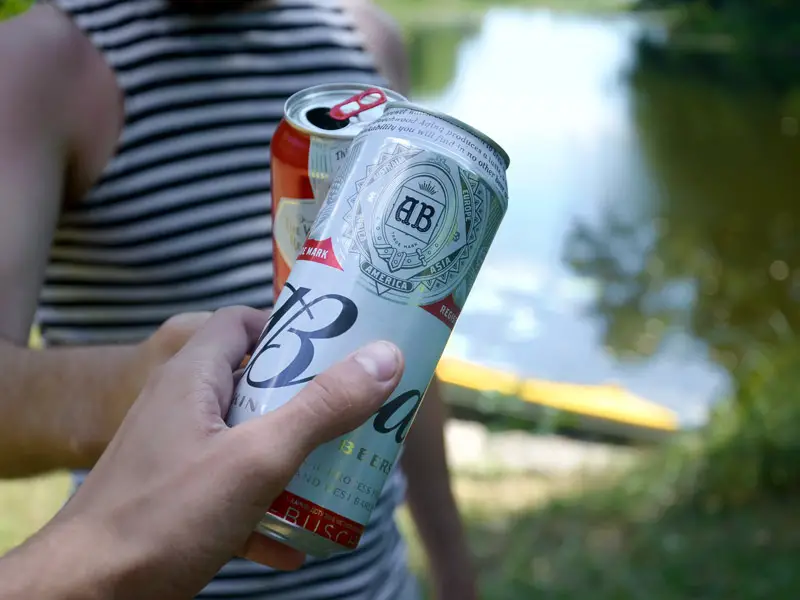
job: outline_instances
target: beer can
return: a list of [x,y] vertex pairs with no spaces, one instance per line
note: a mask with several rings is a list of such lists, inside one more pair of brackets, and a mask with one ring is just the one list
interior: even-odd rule
[[285,104],[284,116],[275,133],[271,145],[271,161],[273,236],[274,294],[277,298],[301,249],[338,168],[346,157],[349,146],[358,133],[381,116],[388,101],[404,101],[405,97],[388,89],[360,84],[345,83],[320,85],[303,90],[290,97]]
[[331,187],[265,329],[235,391],[227,422],[233,426],[268,413],[289,402],[313,377],[369,342],[386,339],[399,347],[407,360],[403,377],[389,400],[363,426],[313,451],[262,520],[257,531],[319,558],[355,549],[404,442],[449,337],[507,209],[507,155],[493,140],[458,120],[406,102],[389,103],[383,115],[357,136]]

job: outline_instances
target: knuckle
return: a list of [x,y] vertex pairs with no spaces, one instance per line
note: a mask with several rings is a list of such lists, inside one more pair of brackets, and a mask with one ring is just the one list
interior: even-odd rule
[[165,321],[149,339],[149,345],[155,349],[156,353],[166,358],[175,354],[184,346],[191,336],[207,322],[212,313],[195,312],[191,313],[183,313],[174,316]]
[[241,315],[243,311],[243,307],[237,306],[227,306],[217,310],[213,315],[219,320],[233,320],[237,318]]
[[215,319],[227,322],[240,322],[244,320],[248,312],[256,310],[243,306],[235,305],[233,306],[228,306],[218,309],[214,314]]
[[148,385],[164,395],[171,394],[187,395],[194,394],[200,391],[207,391],[215,395],[220,395],[224,393],[226,388],[223,370],[214,362],[177,357],[156,367],[151,371],[148,381]]
[[197,311],[195,312],[187,312],[174,315],[165,321],[162,325],[160,329],[168,331],[178,330],[179,331],[191,327],[208,319],[212,313],[208,312]]
[[229,393],[232,383],[232,372],[217,362],[205,360],[196,360],[191,364],[190,368],[186,369],[183,385],[185,389],[192,389],[209,394],[216,398],[220,398]]

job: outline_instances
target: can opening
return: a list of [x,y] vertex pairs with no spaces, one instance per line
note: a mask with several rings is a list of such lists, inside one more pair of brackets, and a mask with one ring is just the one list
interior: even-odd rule
[[329,131],[333,131],[345,128],[350,124],[350,119],[339,120],[335,119],[331,116],[331,112],[330,108],[320,107],[309,109],[306,113],[306,117],[311,124],[323,130]]

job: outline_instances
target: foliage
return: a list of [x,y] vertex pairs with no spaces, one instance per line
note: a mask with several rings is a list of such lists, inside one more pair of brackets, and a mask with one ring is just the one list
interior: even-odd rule
[[[714,501],[718,497],[735,498],[740,480],[709,477],[710,471],[725,463],[730,473],[735,473],[735,453],[723,449],[723,431],[712,433],[716,441],[713,447],[697,436],[688,437],[643,459],[632,471],[604,480],[588,476],[565,490],[553,490],[543,504],[534,504],[518,512],[499,512],[491,501],[482,506],[468,505],[468,533],[481,575],[483,597],[487,600],[513,600],[532,598],[560,600],[669,600],[687,598],[702,600],[794,600],[800,590],[800,574],[795,567],[800,540],[800,516],[793,503],[766,496],[753,496],[735,505]],[[498,480],[484,482],[487,497]],[[412,547],[412,555],[418,555],[418,548]]]
[[404,26],[414,25],[420,23],[429,25],[433,23],[475,21],[479,19],[486,11],[500,6],[509,7],[538,8],[551,10],[589,12],[605,12],[627,10],[635,0],[438,0],[434,2],[427,0],[375,0],[377,4],[395,17]]
[[640,8],[673,8],[679,11],[680,17],[673,33],[678,35],[719,34],[730,36],[735,42],[739,50],[749,53],[786,54],[797,55],[800,38],[800,4],[792,0],[641,0],[636,4]]
[[[638,518],[624,506],[612,507],[604,504],[592,509],[590,499],[583,498],[514,518],[504,525],[505,546],[502,554],[507,558],[486,570],[483,581],[484,597],[490,600],[516,600],[527,598],[562,600],[670,600],[688,598],[707,600],[790,600],[796,598],[800,583],[796,568],[797,536],[797,513],[786,505],[765,505],[749,508],[735,514],[704,514],[681,507],[656,516]],[[472,522],[472,536],[482,545],[489,543],[497,525]]]
[[[701,342],[718,365],[729,373],[733,386],[731,398],[717,406],[699,454],[685,460],[674,490],[679,498],[669,512],[714,523],[717,513],[731,519],[769,505],[771,511],[800,496],[800,378],[796,374],[800,351],[800,216],[796,192],[800,183],[800,137],[800,67],[785,41],[800,42],[794,27],[800,20],[800,4],[783,2],[663,2],[659,6],[687,6],[665,47],[645,40],[639,47],[638,60],[631,75],[638,144],[652,184],[649,196],[638,203],[639,213],[608,213],[600,225],[577,224],[564,253],[577,272],[598,282],[600,292],[592,309],[605,327],[605,341],[619,355],[642,358],[659,352],[683,336]],[[715,31],[736,40],[733,46],[713,44]],[[685,590],[674,597],[708,597]],[[774,37],[759,28],[769,21]],[[700,27],[700,17],[707,18],[708,28]]]
[[0,20],[7,19],[23,12],[32,4],[32,0],[0,0]]
[[702,471],[704,496],[697,496],[701,503],[730,509],[748,505],[765,498],[779,502],[793,502],[800,494],[800,403],[796,401],[800,382],[796,367],[800,354],[799,346],[793,345],[786,348],[759,352],[740,388],[736,403],[722,404],[714,416],[713,427],[709,433]]
[[428,26],[421,22],[406,28],[406,38],[412,78],[412,85],[415,95],[422,95],[439,93],[451,82],[455,74],[459,48],[466,38],[476,33],[477,27],[472,23],[455,23],[449,26],[442,25]]

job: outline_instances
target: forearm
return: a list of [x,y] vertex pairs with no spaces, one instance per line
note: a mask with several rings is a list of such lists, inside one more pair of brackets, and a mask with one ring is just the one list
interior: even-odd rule
[[58,518],[22,546],[0,559],[0,599],[25,598],[40,600],[102,600],[121,599],[120,590],[124,589],[133,571],[139,567],[139,561],[120,540],[113,540],[109,531],[80,522],[58,523]]
[[138,360],[136,349],[130,346],[83,348],[37,351],[16,347],[6,342],[0,342],[0,415],[0,477],[17,477],[60,468],[87,468],[92,466],[110,440],[122,418],[119,406],[130,404],[116,401],[120,394],[134,395],[141,383],[131,379],[138,370],[130,367]]
[[468,559],[464,532],[450,483],[450,476],[447,464],[444,437],[444,429],[446,410],[441,394],[438,380],[434,379],[426,395],[405,446],[401,461],[408,480],[407,502],[426,550],[435,570],[445,568],[450,560],[463,566]]

